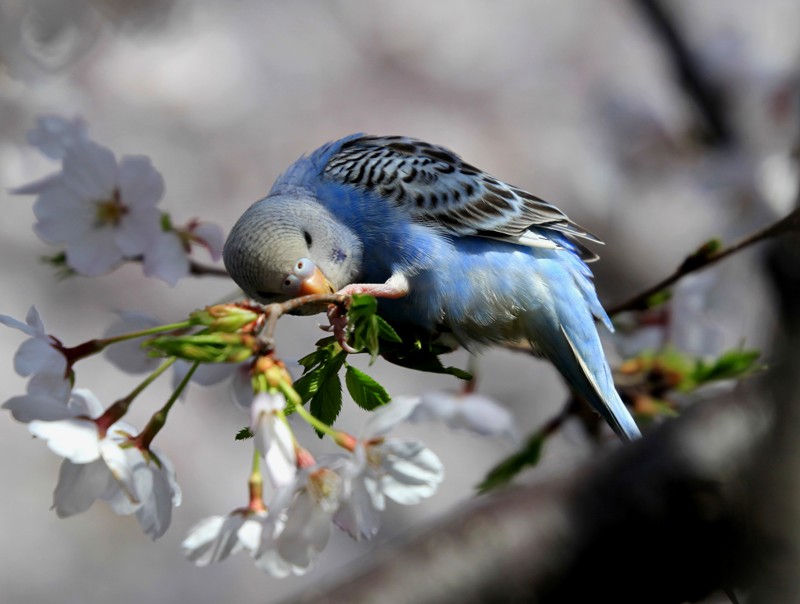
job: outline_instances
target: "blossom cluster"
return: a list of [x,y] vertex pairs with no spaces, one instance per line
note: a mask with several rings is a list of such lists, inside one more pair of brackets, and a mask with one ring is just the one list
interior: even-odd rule
[[[163,449],[153,444],[167,420],[173,403],[186,395],[189,384],[204,386],[229,381],[236,406],[250,417],[238,440],[252,440],[247,502],[241,508],[200,520],[181,544],[188,559],[200,566],[223,560],[237,551],[247,551],[258,567],[277,577],[304,573],[310,568],[336,527],[358,540],[375,538],[388,500],[409,506],[433,495],[444,478],[444,467],[434,452],[418,439],[390,437],[392,428],[406,421],[436,420],[483,435],[514,436],[513,418],[502,406],[471,391],[431,393],[392,400],[379,383],[343,360],[356,349],[331,343],[302,361],[307,373],[295,382],[276,353],[270,337],[263,337],[268,309],[245,302],[220,304],[191,312],[186,320],[169,324],[142,312],[122,311],[101,337],[70,347],[47,331],[34,305],[23,322],[0,314],[0,323],[26,335],[14,358],[15,372],[28,379],[25,393],[8,399],[2,407],[62,460],[53,498],[53,509],[62,519],[87,511],[97,500],[106,503],[117,515],[134,515],[144,532],[154,540],[164,534],[182,497],[174,466]],[[203,245],[217,261],[224,237],[218,226],[194,220],[179,228],[157,206],[164,194],[164,180],[146,156],[125,156],[118,160],[112,151],[90,139],[84,121],[45,115],[27,137],[44,156],[62,163],[60,171],[12,191],[34,196],[35,232],[45,242],[62,247],[61,263],[74,274],[101,276],[125,262],[141,262],[145,274],[172,283],[190,273],[192,245]],[[101,353],[122,372],[146,375],[138,387],[106,405],[78,380],[75,367],[85,358]],[[357,436],[334,428],[318,407],[341,404],[341,387],[337,384],[338,401],[322,401],[321,376],[339,382],[327,363],[346,368],[348,389],[358,405],[373,411]],[[126,415],[132,404],[141,405],[149,385],[171,370],[173,392],[141,430],[127,422]],[[289,416],[305,421],[338,448],[315,459],[299,441]],[[368,318],[358,336],[377,343],[377,332],[397,334],[375,314],[375,300],[353,300],[351,314]]]
[[69,120],[56,116],[42,116],[28,136],[29,142],[46,156],[62,163],[62,170],[11,191],[16,194],[37,196],[33,209],[37,220],[33,229],[43,241],[63,248],[63,261],[68,269],[85,276],[98,276],[108,273],[125,261],[141,261],[145,275],[160,279],[172,285],[190,273],[189,255],[193,243],[207,248],[213,260],[219,261],[224,234],[218,225],[193,220],[183,227],[172,226],[170,217],[156,208],[165,191],[163,178],[145,155],[124,156],[118,161],[112,151],[89,138],[86,123],[80,119]]
[[[10,399],[2,406],[63,460],[52,505],[60,518],[87,511],[97,499],[106,502],[117,515],[135,515],[145,533],[155,539],[164,534],[182,497],[174,466],[162,450],[152,444],[172,405],[192,379],[207,385],[232,376],[239,394],[238,406],[249,414],[248,436],[252,438],[254,458],[247,505],[223,515],[210,516],[196,524],[182,544],[187,558],[198,565],[207,565],[242,550],[249,552],[258,567],[277,577],[306,572],[327,543],[334,526],[356,539],[372,539],[378,532],[387,499],[410,506],[434,494],[445,473],[438,456],[416,438],[392,438],[387,434],[401,422],[437,418],[481,434],[512,434],[512,416],[494,402],[474,394],[431,394],[419,397],[400,397],[374,411],[357,437],[325,425],[304,409],[283,363],[270,354],[249,353],[246,361],[204,365],[206,376],[196,371],[201,365],[171,358],[166,361],[147,356],[141,345],[143,339],[158,333],[183,333],[199,324],[212,328],[204,317],[240,317],[232,327],[240,332],[261,327],[257,314],[235,305],[220,305],[195,314],[195,320],[163,326],[153,318],[139,313],[124,313],[106,332],[106,337],[69,348],[47,332],[36,308],[31,306],[25,322],[0,314],[0,323],[27,334],[15,358],[16,371],[29,379],[27,393]],[[152,372],[139,388],[105,408],[89,389],[75,387],[74,365],[87,356],[103,351],[114,364],[129,372]],[[122,418],[145,387],[169,367],[175,365],[176,392],[140,432]],[[290,410],[330,437],[341,450],[315,459],[298,441],[286,415]],[[271,494],[264,498],[262,474],[267,476]],[[246,381],[250,396],[243,396]]]

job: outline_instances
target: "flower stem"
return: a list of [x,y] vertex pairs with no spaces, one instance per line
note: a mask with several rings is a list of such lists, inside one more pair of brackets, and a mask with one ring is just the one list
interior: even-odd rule
[[260,454],[254,446],[253,453],[252,468],[248,480],[249,500],[248,509],[253,512],[263,512],[267,510],[263,500],[263,480],[260,468]]
[[123,398],[118,400],[113,404],[99,417],[94,420],[98,427],[100,435],[104,436],[109,427],[115,423],[126,414],[130,405],[137,396],[148,386],[168,369],[177,359],[173,357],[163,363],[137,386],[133,391]]
[[161,409],[154,413],[146,426],[139,435],[132,439],[136,447],[144,451],[148,450],[153,439],[163,427],[165,425],[169,411],[184,390],[200,363],[196,360],[192,365],[168,400]]
[[69,369],[78,361],[100,352],[110,345],[121,342],[149,335],[191,327],[192,323],[189,320],[181,322],[167,325],[162,325],[139,331],[119,335],[107,338],[96,339],[92,339],[72,347],[66,347],[57,342],[57,347],[67,360]]

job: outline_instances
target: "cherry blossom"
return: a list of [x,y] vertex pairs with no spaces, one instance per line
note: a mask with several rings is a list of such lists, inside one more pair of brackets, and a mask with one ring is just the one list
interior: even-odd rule
[[258,393],[254,399],[250,409],[251,413],[251,423],[250,428],[254,435],[255,447],[264,458],[266,462],[266,467],[270,480],[275,487],[281,487],[292,482],[296,474],[297,462],[293,435],[282,413],[286,406],[286,399],[282,394],[274,393]]
[[416,398],[417,404],[409,419],[413,422],[436,419],[444,421],[451,428],[467,430],[483,436],[506,435],[514,437],[514,418],[508,410],[493,400],[477,393],[458,393],[438,391],[424,393]]
[[14,357],[15,372],[24,377],[41,374],[58,375],[64,378],[67,368],[67,359],[61,351],[58,342],[51,336],[46,333],[43,323],[35,306],[31,306],[28,311],[25,323],[6,315],[0,315],[0,324],[19,330],[31,337],[21,344]]
[[265,511],[254,511],[246,509],[238,509],[224,516],[216,515],[205,518],[193,526],[181,545],[187,558],[198,566],[206,566],[212,563],[217,563],[242,550],[247,551],[254,555],[260,544],[262,531],[269,514]]
[[106,500],[115,512],[122,515],[135,514],[143,531],[154,539],[164,534],[171,521],[172,507],[180,505],[181,494],[171,462],[157,449],[145,452],[135,447],[123,446],[134,432],[133,428],[119,420],[102,432],[97,422],[87,418],[102,415],[103,407],[90,390],[76,389],[72,394],[67,417],[48,421],[36,419],[27,424],[31,434],[46,441],[49,448],[58,455],[65,457],[54,494],[54,507],[59,517],[66,517],[85,511],[98,499]]
[[[253,397],[249,368],[249,362],[238,364],[230,363],[201,364],[192,375],[191,382],[201,386],[211,386],[231,378],[232,396],[237,405],[248,410]],[[144,336],[109,345],[104,351],[106,358],[122,371],[135,374],[150,372],[156,369],[163,359],[149,356],[141,346],[148,336]],[[133,332],[146,330],[164,324],[161,320],[149,313],[125,310],[117,312],[118,318],[104,333],[105,339]],[[177,387],[193,364],[179,359],[173,366],[172,382],[173,388]],[[185,389],[180,395],[184,398],[187,392]]]
[[109,272],[124,259],[140,256],[152,248],[153,239],[160,231],[160,214],[156,206],[164,191],[163,179],[146,156],[124,156],[118,164],[111,150],[91,141],[81,140],[65,147],[62,172],[11,192],[20,194],[38,194],[33,211],[37,219],[34,229],[43,240],[51,244],[64,245],[67,265],[80,274],[96,276]]
[[342,490],[342,505],[334,517],[336,524],[356,539],[373,537],[379,528],[380,512],[384,510],[386,497],[404,505],[413,505],[434,494],[444,477],[444,467],[438,457],[419,440],[402,438],[385,438],[386,434],[399,423],[408,420],[420,402],[415,397],[395,400],[374,412],[368,421],[350,456],[337,456],[341,462]]
[[191,244],[195,243],[207,248],[213,261],[217,261],[221,258],[222,246],[224,242],[224,234],[220,226],[210,223],[202,223],[193,220],[185,229],[174,229],[159,233],[154,240],[153,244],[144,254],[143,268],[145,275],[158,278],[173,286],[182,278],[188,276],[190,269],[189,254],[191,250]]
[[80,116],[71,120],[55,115],[44,115],[37,118],[35,127],[26,134],[28,142],[46,156],[58,160],[62,159],[70,148],[76,145],[89,140],[87,123]]
[[330,535],[333,515],[339,510],[342,494],[342,477],[334,469],[315,465],[300,472],[291,488],[280,492],[274,505],[279,508],[281,504],[280,499],[289,493],[291,498],[284,512],[285,523],[275,538],[276,549],[281,558],[298,569],[309,569],[316,557],[327,545]]

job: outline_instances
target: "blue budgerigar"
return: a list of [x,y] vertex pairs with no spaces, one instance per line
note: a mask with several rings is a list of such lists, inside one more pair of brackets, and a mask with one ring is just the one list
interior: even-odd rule
[[600,241],[551,204],[523,190],[507,184],[469,164],[445,148],[406,137],[353,135],[325,145],[297,161],[277,180],[268,196],[252,205],[235,224],[224,247],[224,262],[231,276],[250,298],[263,302],[274,302],[305,294],[337,291],[369,293],[380,298],[380,314],[391,320],[414,324],[432,331],[450,332],[469,349],[482,345],[527,340],[538,354],[551,360],[574,390],[597,410],[623,440],[638,439],[640,432],[617,392],[594,324],[597,318],[610,329],[610,320],[598,301],[587,262],[597,258],[579,240]]

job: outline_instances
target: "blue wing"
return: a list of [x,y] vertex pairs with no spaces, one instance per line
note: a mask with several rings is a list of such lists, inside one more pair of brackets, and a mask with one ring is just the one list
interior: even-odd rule
[[555,206],[523,190],[505,183],[463,161],[459,156],[445,148],[407,137],[391,136],[380,137],[357,135],[321,149],[324,162],[322,174],[333,181],[376,193],[379,197],[404,209],[414,221],[436,227],[446,233],[458,236],[475,236],[496,239],[525,246],[558,249],[564,239],[588,262],[597,258],[577,240],[582,239],[602,243],[598,238],[573,222]]

